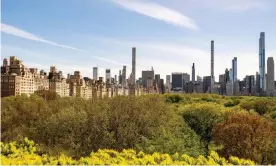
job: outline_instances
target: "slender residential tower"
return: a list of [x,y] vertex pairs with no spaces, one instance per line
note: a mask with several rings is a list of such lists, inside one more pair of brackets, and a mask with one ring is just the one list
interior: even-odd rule
[[235,94],[237,90],[236,88],[237,80],[237,57],[233,57],[235,58],[232,60],[232,74],[231,72],[232,76],[231,74],[232,80],[232,94]]
[[135,85],[136,81],[136,48],[134,47],[132,47],[132,84]]
[[214,42],[212,39],[211,44],[211,83],[213,84],[215,82],[214,77]]
[[193,62],[192,71],[192,81],[194,84],[195,80],[195,66]]
[[260,82],[260,89],[263,91],[265,91],[265,85],[264,87],[265,81],[265,32],[261,32],[260,34],[259,43],[259,66]]

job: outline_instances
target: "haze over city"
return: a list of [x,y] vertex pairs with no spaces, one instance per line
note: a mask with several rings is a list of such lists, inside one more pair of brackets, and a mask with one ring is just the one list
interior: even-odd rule
[[104,77],[106,68],[111,69],[111,76],[118,74],[123,65],[127,65],[127,76],[131,71],[131,47],[137,47],[137,65],[136,78],[141,77],[141,70],[150,70],[152,66],[156,73],[160,73],[162,78],[173,72],[183,72],[191,74],[191,67],[194,62],[196,75],[205,76],[210,75],[210,41],[215,40],[214,71],[216,82],[219,75],[224,73],[225,68],[231,68],[231,60],[237,56],[238,79],[243,79],[245,75],[254,75],[259,69],[259,37],[261,31],[266,33],[266,57],[276,57],[275,6],[276,2],[272,0],[210,0],[202,2],[201,0],[173,0],[169,1],[163,0],[100,0],[96,1],[86,0],[79,1],[75,0],[54,0],[42,1],[28,0],[22,1],[10,0],[2,2],[2,14],[1,33],[2,37],[1,61],[4,57],[15,56],[21,59],[30,67],[35,67],[49,71],[49,66],[54,65],[65,73],[72,73],[76,70],[80,71],[83,76],[92,76],[92,67],[99,66],[99,75]]

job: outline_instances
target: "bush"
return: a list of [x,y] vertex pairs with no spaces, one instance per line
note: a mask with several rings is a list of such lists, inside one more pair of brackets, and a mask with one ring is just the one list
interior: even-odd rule
[[3,141],[18,140],[23,137],[28,137],[40,144],[43,151],[55,155],[61,152],[74,157],[87,155],[92,151],[96,151],[99,149],[112,149],[119,150],[131,148],[148,152],[152,150],[171,154],[177,151],[193,155],[202,154],[198,136],[188,126],[184,124],[181,118],[170,105],[164,102],[163,96],[159,95],[152,95],[136,97],[117,96],[113,98],[93,101],[80,98],[62,98],[54,100],[46,101],[36,95],[29,97],[21,96],[4,98],[2,101],[2,133],[1,137]]
[[181,95],[177,94],[170,94],[165,96],[165,101],[169,103],[178,103],[182,101],[183,99],[183,97]]
[[225,107],[232,107],[240,104],[240,100],[234,99],[236,100],[232,100],[228,101],[225,103],[224,104]]
[[258,113],[261,115],[263,115],[272,111],[276,111],[276,99],[274,98],[253,98],[249,99],[243,100],[243,102],[241,102],[240,107],[247,110],[248,111],[252,109],[253,109]]
[[239,113],[229,117],[225,122],[217,124],[213,132],[213,138],[216,144],[223,145],[224,149],[220,150],[220,154],[225,157],[228,157],[232,155],[242,158],[248,158],[260,164],[276,164],[271,160],[275,154],[275,152],[271,152],[273,148],[275,151],[276,139],[276,126],[275,122],[268,119],[261,118],[259,115],[251,115],[247,113]]
[[202,164],[211,165],[217,164],[224,165],[234,164],[245,165],[254,165],[255,163],[249,160],[240,159],[235,157],[230,157],[230,160],[220,157],[217,153],[213,151],[209,153],[209,156],[205,157],[204,156],[192,157],[188,155],[175,153],[174,155],[164,154],[156,152],[152,154],[148,154],[141,152],[137,152],[131,149],[123,149],[121,152],[113,150],[107,149],[101,149],[96,152],[92,152],[89,156],[78,159],[74,159],[65,155],[61,155],[53,157],[46,154],[40,155],[36,153],[34,145],[29,143],[34,143],[25,138],[25,144],[18,144],[14,142],[6,144],[1,142],[1,149],[5,150],[1,155],[1,163],[5,165],[22,165],[26,164],[39,165],[85,165],[106,165],[115,164],[126,165],[124,164],[133,165],[150,165],[156,164],[169,165],[173,164],[182,165],[204,165]]

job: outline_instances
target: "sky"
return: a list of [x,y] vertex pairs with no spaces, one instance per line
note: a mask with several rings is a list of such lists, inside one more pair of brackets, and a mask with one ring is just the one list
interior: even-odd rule
[[215,40],[215,51],[214,62],[215,78],[217,82],[220,74],[224,74],[225,68],[231,68],[232,58],[237,57],[238,78],[242,79],[247,75],[255,75],[258,70],[258,43],[260,32],[266,32],[266,57],[273,57],[276,61],[276,0],[270,0],[23,0],[2,0],[1,7],[1,60],[10,56],[16,56],[28,66],[49,71],[50,66],[56,66],[58,70],[63,70],[64,76],[77,70],[85,77],[92,77],[92,68],[98,66],[100,76],[105,76],[105,69],[111,69],[112,76],[118,75],[123,66],[127,64],[127,74],[130,75],[131,69],[131,48],[136,46],[136,78],[141,77],[141,70],[151,70],[152,66],[156,74],[160,74],[162,79],[173,72],[181,72],[191,74],[192,66],[194,62],[196,75],[203,76],[210,76],[211,69],[210,44],[211,40]]

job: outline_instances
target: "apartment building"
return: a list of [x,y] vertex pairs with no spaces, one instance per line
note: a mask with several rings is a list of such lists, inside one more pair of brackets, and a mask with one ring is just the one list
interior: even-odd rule
[[10,56],[10,62],[8,65],[8,60],[5,58],[3,61],[3,65],[1,68],[1,97],[12,96],[24,94],[28,95],[32,94],[36,91],[41,89],[45,89],[47,90],[49,86],[48,87],[47,77],[44,73],[38,72],[36,68],[28,68],[24,65],[22,61],[18,59],[14,56]]

